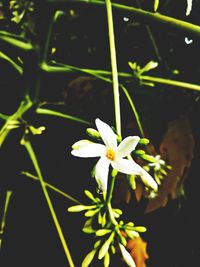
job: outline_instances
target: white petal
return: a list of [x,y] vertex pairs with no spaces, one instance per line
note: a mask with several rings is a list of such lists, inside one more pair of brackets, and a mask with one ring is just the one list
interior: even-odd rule
[[120,172],[127,174],[135,174],[140,175],[141,173],[141,168],[138,164],[133,161],[131,161],[127,159],[126,159],[118,158],[120,159],[116,159],[116,160],[111,162],[112,167]]
[[134,149],[135,151],[135,148],[137,145],[140,139],[140,137],[136,136],[130,136],[126,138],[120,143],[120,144],[117,149],[117,157],[125,157],[130,154]]
[[98,184],[100,188],[103,192],[106,192],[107,190],[108,175],[110,162],[108,161],[106,157],[101,157],[97,163],[95,169],[95,177]]
[[193,0],[187,0],[187,7],[186,12],[186,16],[190,15],[192,8]]
[[158,185],[155,181],[152,176],[141,167],[141,171],[142,171],[140,175],[141,179],[145,185],[151,188],[155,191],[159,190],[158,189]]
[[99,157],[103,155],[105,155],[106,151],[106,147],[104,145],[90,142],[90,143],[83,143],[79,146],[77,146],[77,148],[72,150],[71,153],[73,155],[79,157],[87,158],[90,157]]
[[119,245],[123,258],[127,265],[127,266],[132,267],[136,267],[135,263],[132,257],[128,251],[127,251],[123,245],[119,243]]
[[110,126],[99,119],[97,118],[95,121],[96,125],[102,139],[106,146],[115,150],[117,147],[117,139],[115,134]]

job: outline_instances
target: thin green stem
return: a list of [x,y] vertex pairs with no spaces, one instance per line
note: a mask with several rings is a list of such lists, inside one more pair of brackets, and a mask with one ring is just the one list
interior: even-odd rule
[[121,84],[120,85],[120,86],[127,98],[134,114],[139,130],[142,137],[145,137],[144,131],[142,125],[140,121],[139,115],[137,111],[133,101],[127,89]]
[[158,77],[148,76],[143,76],[143,74],[140,78],[141,81],[153,82],[154,83],[163,84],[171,86],[179,87],[190,90],[200,91],[200,86],[195,84],[192,84],[184,82],[168,79]]
[[42,108],[37,108],[36,111],[37,114],[46,115],[55,116],[63,118],[70,120],[76,121],[80,123],[82,123],[87,125],[91,125],[93,124],[88,121],[84,120],[77,117],[72,116],[67,114],[64,114],[60,112],[48,109]]
[[16,48],[26,52],[30,51],[34,49],[34,47],[30,42],[19,38],[19,36],[15,35],[5,31],[0,31],[0,41],[2,41],[6,43],[11,45]]
[[[39,66],[43,64],[47,64],[45,63],[48,62],[48,55],[51,38],[52,34],[53,26],[58,16],[59,13],[60,15],[60,11],[55,11],[55,12],[52,17],[52,18],[48,19],[50,20],[48,26],[47,32],[44,40],[40,45],[40,49],[41,57],[39,60]],[[35,88],[35,92],[34,101],[37,102],[37,100],[38,100],[41,88],[41,74],[40,71],[37,75],[37,79]],[[44,41],[44,45],[43,47],[43,43]]]
[[[61,64],[60,63],[56,66],[52,66],[46,64],[41,66],[43,71],[51,73],[57,73],[80,72],[89,74],[106,82],[110,83],[113,81],[109,78],[111,77],[111,72],[106,70],[98,70],[92,69],[80,68],[69,65]],[[176,87],[184,89],[199,91],[200,91],[200,85],[195,84],[191,83],[185,82],[169,79],[152,76],[141,75],[140,77],[140,81],[147,81],[152,82],[158,84],[164,84],[168,85],[172,87]],[[119,78],[128,79],[132,79],[134,74],[122,72],[118,72],[118,73]]]
[[2,219],[0,226],[0,247],[1,249],[3,239],[2,237],[3,235],[6,221],[6,217],[8,209],[8,208],[10,201],[12,193],[12,191],[7,191],[6,194],[4,209]]
[[114,217],[114,216],[111,203],[113,192],[114,187],[116,178],[117,172],[118,171],[114,170],[112,172],[110,183],[106,197],[106,203],[109,216],[110,220],[112,223],[112,224],[116,225],[118,224]]
[[[137,8],[130,6],[120,4],[116,3],[112,3],[112,7],[123,11],[130,12],[130,14],[134,16],[134,18],[139,20],[140,21],[145,23],[154,24],[162,26],[162,25],[168,28],[172,28],[178,31],[180,31],[184,33],[188,33],[192,35],[200,37],[200,26],[181,20],[158,13],[146,11],[139,8]],[[62,3],[71,3],[75,4],[77,3],[84,4],[89,6],[91,5],[104,6],[105,2],[101,0],[89,0],[91,1],[85,0],[48,0],[49,3],[54,3],[58,4],[59,2]]]
[[107,19],[108,25],[108,32],[109,38],[110,52],[111,62],[112,76],[113,84],[114,104],[115,114],[116,126],[116,130],[118,135],[121,136],[121,123],[120,104],[119,89],[118,76],[117,63],[116,54],[115,43],[114,30],[113,19],[111,2],[110,0],[106,0]]
[[[44,181],[46,187],[47,187],[61,195],[70,200],[78,204],[82,204],[82,203],[73,197],[69,195],[63,191],[52,185]],[[37,176],[33,175],[28,172],[23,171],[22,174],[23,174],[28,177],[34,180],[39,181],[39,178]]]
[[28,95],[25,95],[25,96],[24,100],[22,100],[19,107],[15,113],[7,117],[7,119],[5,123],[0,130],[0,147],[2,146],[6,138],[12,129],[16,128],[14,127],[12,127],[14,123],[20,120],[25,112],[31,108],[33,104]]
[[51,200],[47,190],[46,187],[37,159],[31,144],[30,141],[26,141],[25,140],[24,145],[28,153],[33,164],[39,180],[41,185],[42,190],[46,200],[48,206],[55,225],[57,231],[62,245],[66,256],[70,267],[75,267],[70,253],[64,236],[58,219],[56,214]]

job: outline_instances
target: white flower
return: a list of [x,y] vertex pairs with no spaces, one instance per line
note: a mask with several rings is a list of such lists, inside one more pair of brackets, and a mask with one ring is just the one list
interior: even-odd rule
[[73,150],[71,152],[72,155],[85,158],[92,157],[100,157],[95,167],[95,177],[98,184],[102,191],[105,192],[107,191],[107,187],[109,168],[111,164],[112,168],[122,173],[136,175],[140,175],[144,178],[145,175],[146,184],[150,185],[155,191],[157,188],[157,184],[153,179],[142,167],[132,160],[125,159],[136,147],[140,139],[138,136],[130,136],[126,138],[117,146],[117,138],[111,127],[99,119],[97,118],[95,121],[98,131],[105,145],[84,140],[81,140],[77,142],[72,146]]
[[162,160],[160,155],[157,155],[153,158],[155,158],[155,162],[147,164],[150,165],[148,166],[154,167],[155,171],[157,171],[161,169],[163,165],[164,166],[165,165],[165,161],[163,160]]

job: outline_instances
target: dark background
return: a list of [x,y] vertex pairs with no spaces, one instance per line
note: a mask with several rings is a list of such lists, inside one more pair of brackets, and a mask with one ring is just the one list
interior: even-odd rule
[[[130,204],[121,203],[127,218],[147,227],[148,231],[142,236],[148,243],[147,250],[150,258],[147,262],[147,267],[182,267],[195,266],[198,261],[199,249],[199,211],[198,207],[199,199],[199,166],[200,152],[199,135],[200,131],[199,122],[199,92],[166,86],[155,85],[155,87],[139,86],[136,80],[126,82],[126,86],[133,98],[146,132],[157,149],[167,129],[168,122],[183,115],[188,117],[190,121],[195,140],[194,158],[185,183],[185,197],[169,201],[166,207],[157,210],[148,214],[144,214],[146,199],[137,204],[134,197],[134,191]],[[40,186],[37,182],[21,175],[21,171],[35,172],[23,146],[19,144],[23,132],[21,128],[12,132],[6,140],[1,150],[0,208],[2,216],[6,191],[11,189],[13,192],[7,214],[2,246],[0,253],[0,266],[5,267],[18,266],[22,267],[29,266],[54,266],[63,267],[68,265]],[[56,61],[79,67],[110,70],[110,62],[107,32],[106,13],[104,8],[87,5],[58,4],[49,5],[42,1],[35,3],[35,11],[31,20],[35,24],[34,31],[26,30],[26,35],[41,46],[41,54],[50,15],[54,9],[61,9],[67,13],[58,20],[53,29],[50,47],[56,47],[56,51],[51,57]],[[25,115],[25,119],[37,127],[44,125],[46,129],[42,136],[33,136],[32,141],[45,180],[81,201],[88,202],[83,192],[85,188],[96,192],[94,180],[90,177],[90,171],[96,161],[74,158],[70,153],[72,144],[79,139],[86,138],[85,125],[54,117],[40,116],[31,112]],[[41,77],[42,81],[40,97],[40,101],[48,101],[47,107],[78,116],[93,122],[97,116],[112,126],[114,121],[112,87],[108,84],[81,73],[74,73],[55,75],[42,73]],[[157,24],[150,27],[155,38],[162,60],[157,68],[152,71],[152,75],[175,79],[198,84],[200,68],[199,59],[199,39],[194,36],[187,36],[193,39],[193,43],[188,45],[183,41],[187,33],[181,33],[176,30],[163,27]],[[127,61],[136,61],[141,67],[151,60],[158,61],[146,30],[146,23],[141,23],[128,13],[114,10],[115,31],[118,67],[119,71],[131,72]],[[76,266],[79,267],[84,256],[92,247],[92,238],[81,231],[85,217],[75,213],[68,213],[66,209],[74,203],[49,190],[50,195]],[[23,77],[19,77],[6,61],[0,60],[1,78],[0,83],[1,93],[0,104],[2,113],[10,114],[16,110],[23,95],[25,82]],[[171,16],[199,24],[199,17],[200,5],[199,1],[193,1],[193,9],[190,16],[185,16],[186,5],[181,1],[163,1],[160,5],[159,12]],[[123,130],[123,136],[138,134],[138,130],[124,95],[121,93]],[[5,9],[6,19],[0,21],[1,29],[16,33],[21,33],[21,26],[11,22],[9,10]],[[29,54],[25,56],[29,66],[30,80],[35,81],[35,67],[36,55]],[[14,57],[18,57],[18,52],[0,42],[1,50]],[[153,2],[141,1],[144,9],[152,11]],[[175,69],[179,70],[179,75],[172,74]],[[128,127],[129,123],[134,124],[133,128]],[[130,20],[124,22],[124,16]],[[133,1],[126,1],[131,6]],[[90,264],[96,267],[98,263]]]

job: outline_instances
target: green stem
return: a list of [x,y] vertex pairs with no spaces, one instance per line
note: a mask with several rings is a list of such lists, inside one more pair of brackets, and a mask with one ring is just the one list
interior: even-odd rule
[[107,19],[108,23],[108,32],[109,36],[110,54],[111,60],[112,76],[113,84],[114,104],[115,114],[116,126],[116,130],[118,135],[121,136],[121,121],[120,106],[119,89],[118,78],[117,63],[116,54],[115,43],[114,30],[113,19],[111,2],[110,0],[106,0]]
[[3,232],[4,234],[4,229],[6,221],[6,217],[8,209],[9,203],[10,203],[10,199],[12,194],[12,191],[7,191],[6,193],[6,197],[5,201],[4,210],[1,223],[0,226],[0,247],[1,249],[3,239],[2,238]]
[[26,52],[30,51],[34,49],[34,46],[29,42],[25,40],[19,39],[19,36],[12,34],[11,34],[8,32],[4,31],[0,31],[0,41],[2,41],[6,43],[11,45],[16,48]]
[[181,87],[185,89],[200,91],[200,86],[195,84],[192,84],[184,82],[168,79],[157,77],[149,76],[145,76],[141,75],[140,80],[142,81],[146,81],[155,83],[168,85],[177,87]]
[[112,223],[112,224],[116,225],[118,224],[114,217],[114,216],[111,203],[113,192],[114,187],[115,183],[116,175],[117,175],[117,171],[115,170],[113,170],[111,177],[111,179],[108,191],[106,197],[106,203],[107,207],[110,220]]
[[79,122],[80,123],[82,123],[87,125],[91,125],[93,124],[88,121],[84,120],[77,117],[72,116],[67,114],[64,114],[60,112],[48,109],[41,108],[37,108],[36,111],[37,114],[47,115],[60,117],[63,118]]
[[[41,67],[43,71],[51,73],[63,73],[76,72],[80,72],[89,74],[106,82],[110,83],[113,81],[109,78],[111,77],[111,72],[106,70],[97,70],[81,68],[76,67],[68,65],[61,64],[57,64],[57,66],[52,66],[45,64],[44,66],[44,63]],[[200,86],[196,84],[169,79],[162,78],[158,77],[141,75],[140,78],[141,81],[149,81],[158,84],[165,84],[173,87],[177,87],[190,90],[200,91]],[[122,72],[118,72],[118,76],[121,78],[126,79],[132,79],[134,74]]]
[[59,222],[56,214],[54,208],[47,190],[46,187],[45,183],[42,176],[41,171],[39,167],[38,162],[31,144],[29,141],[25,141],[25,143],[24,144],[27,151],[33,164],[39,180],[41,185],[42,190],[44,194],[45,198],[51,214],[57,231],[62,245],[66,256],[70,267],[75,267],[75,266],[72,259],[66,242],[64,236]]
[[[130,12],[132,16],[133,15],[134,19],[137,19],[142,22],[146,23],[166,26],[166,27],[175,29],[184,33],[187,33],[196,36],[200,37],[200,26],[181,20],[158,13],[146,11],[141,9],[130,6],[120,4],[116,3],[112,3],[112,7],[123,11]],[[92,5],[103,6],[105,5],[104,1],[100,0],[89,0],[91,1],[85,0],[48,0],[49,3],[54,3],[58,4],[59,2],[62,3],[81,3],[87,5]]]
[[[56,187],[44,181],[46,187],[47,187],[61,195],[70,200],[78,204],[82,204],[82,203],[73,197],[64,192]],[[23,171],[22,174],[23,174],[30,178],[34,180],[39,181],[39,178],[37,176],[33,175],[28,172]]]
[[121,84],[120,85],[120,86],[122,89],[124,93],[128,100],[134,114],[139,130],[142,137],[145,137],[144,131],[140,121],[139,115],[137,111],[133,101],[129,94],[127,89]]
[[8,117],[5,123],[0,130],[0,147],[1,147],[5,140],[12,128],[10,126],[13,122],[18,121],[22,118],[23,114],[32,107],[32,103],[33,104],[28,95],[25,95],[25,99],[21,101],[20,105],[16,112]]

